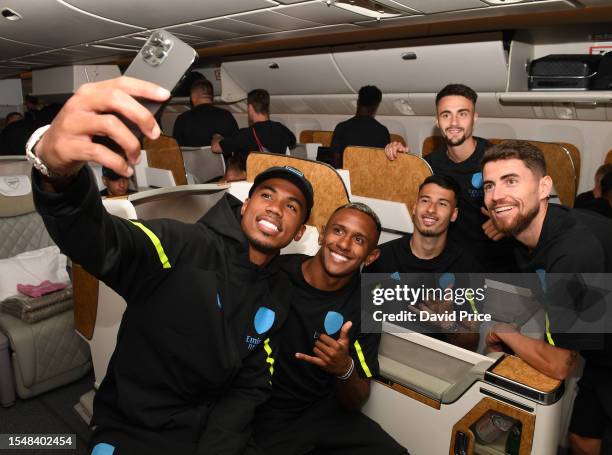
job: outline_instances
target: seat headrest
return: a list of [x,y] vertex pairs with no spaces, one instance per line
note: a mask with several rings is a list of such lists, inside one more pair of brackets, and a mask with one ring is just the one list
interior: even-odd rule
[[11,217],[26,214],[35,211],[32,194],[32,188],[30,178],[25,175],[6,175],[0,177],[0,217]]

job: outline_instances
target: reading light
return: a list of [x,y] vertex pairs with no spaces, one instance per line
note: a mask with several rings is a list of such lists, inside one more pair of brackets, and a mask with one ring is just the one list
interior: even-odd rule
[[329,0],[328,0],[327,4],[369,17],[378,18],[376,19],[396,17],[402,14],[401,12],[393,8],[383,4],[375,0],[331,0],[331,4]]

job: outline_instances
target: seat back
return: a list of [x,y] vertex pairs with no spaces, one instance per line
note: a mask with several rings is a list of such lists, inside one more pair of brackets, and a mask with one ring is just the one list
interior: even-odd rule
[[551,177],[559,199],[564,206],[573,207],[577,189],[577,183],[576,170],[570,152],[564,147],[556,143],[552,143],[533,141],[528,141],[536,146],[543,152],[546,163],[548,173]]
[[331,140],[333,133],[332,131],[320,130],[304,130],[300,133],[299,142],[303,144],[310,143],[319,143],[328,148],[331,144]]
[[[555,143],[529,140],[530,143],[538,147],[543,153],[546,161],[548,172],[552,179],[559,198],[562,204],[572,207],[577,192],[581,165],[580,151],[577,147],[569,143]],[[429,136],[423,141],[422,156],[426,156],[438,147],[444,144],[444,139],[440,136]],[[487,140],[493,144],[498,144],[507,139],[501,139],[491,138]]]
[[[35,210],[32,192],[19,196],[7,196],[0,194],[0,258],[8,258],[24,252],[38,249],[50,246],[54,244],[47,231],[41,218]],[[30,176],[31,170],[31,164],[24,160],[0,160],[0,178],[8,178],[15,175],[25,175]]]
[[[304,144],[309,143],[321,143],[325,147],[329,147],[331,144],[333,133],[332,131],[318,130],[305,130],[300,133],[300,137],[299,142]],[[391,142],[401,142],[405,147],[406,142],[402,135],[391,133],[390,138]]]
[[173,174],[175,185],[186,185],[187,183],[185,168],[181,151],[175,139],[169,136],[161,135],[158,139],[152,140],[146,137],[143,140],[143,147],[147,152],[148,166],[153,168],[170,170]]
[[612,149],[610,150],[609,150],[605,158],[604,163],[605,164],[612,164]]
[[383,149],[362,147],[346,147],[344,154],[344,168],[349,171],[351,183],[351,191],[353,195],[362,196],[405,203],[411,213],[415,203],[418,192],[418,188],[424,179],[432,174],[429,164],[420,157],[410,154],[400,154],[396,160],[390,162],[386,157]]
[[570,156],[574,167],[575,172],[576,192],[578,188],[581,172],[581,157],[579,149],[574,145],[570,143],[558,142],[557,144],[566,149]]
[[225,161],[222,154],[213,153],[210,147],[181,147],[182,156],[186,173],[194,177],[194,183],[206,183],[225,176]]
[[247,159],[247,181],[253,182],[255,176],[269,167],[278,166],[291,166],[302,171],[312,185],[314,192],[314,205],[309,218],[307,224],[314,226],[320,231],[322,227],[336,208],[349,202],[348,193],[340,176],[332,167],[324,163],[311,161],[290,156],[262,153],[250,153]]

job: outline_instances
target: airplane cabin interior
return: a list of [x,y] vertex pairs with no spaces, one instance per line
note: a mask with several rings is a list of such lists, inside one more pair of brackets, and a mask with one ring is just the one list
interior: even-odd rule
[[[270,118],[289,127],[299,144],[284,155],[251,152],[246,163],[246,182],[216,182],[226,172],[226,161],[207,147],[180,147],[171,135],[177,117],[191,108],[188,87],[169,100],[158,117],[163,135],[157,140],[145,139],[131,188],[141,190],[121,199],[104,199],[106,211],[126,219],[170,218],[194,223],[227,193],[246,200],[255,175],[271,166],[292,166],[302,171],[314,186],[315,204],[302,239],[281,252],[315,255],[318,235],[334,209],[350,201],[368,203],[383,223],[380,244],[414,231],[412,212],[420,183],[433,172],[425,157],[443,141],[435,122],[437,92],[449,83],[465,83],[478,94],[474,135],[496,143],[509,139],[525,140],[541,148],[553,182],[553,201],[572,208],[577,195],[591,189],[597,168],[612,161],[612,0],[247,0],[173,1],[7,0],[0,3],[0,119],[15,111],[25,114],[28,94],[45,106],[65,102],[82,84],[120,77],[153,30],[164,29],[194,48],[199,55],[192,68],[213,83],[215,104],[232,113],[240,128],[248,126],[247,92],[264,88],[270,95]],[[123,298],[63,256],[52,241],[34,207],[30,181],[31,165],[19,150],[0,155],[0,301],[14,294],[14,282],[22,283],[32,266],[34,275],[71,284],[57,300],[33,307],[2,307],[0,317],[0,433],[78,433],[78,453],[88,453],[84,435],[69,423],[77,420],[85,429],[92,416],[95,391],[105,377],[125,307]],[[549,455],[569,453],[567,434],[580,368],[564,381],[548,377],[515,355],[475,352],[385,323],[379,349],[380,376],[373,379],[370,396],[363,411],[413,454]],[[317,161],[318,147],[329,147],[335,126],[355,114],[359,88],[373,84],[383,92],[376,119],[389,129],[392,139],[408,146],[410,152],[391,164],[382,149],[353,147],[345,149],[342,170]],[[538,63],[550,55],[580,55],[601,58],[599,71],[609,78],[594,89],[590,76],[534,76]],[[72,413],[62,424],[46,426],[28,414],[28,404],[40,400],[46,410],[54,408],[53,395],[78,383],[78,396],[54,414]],[[102,166],[90,163],[98,185],[104,189]]]

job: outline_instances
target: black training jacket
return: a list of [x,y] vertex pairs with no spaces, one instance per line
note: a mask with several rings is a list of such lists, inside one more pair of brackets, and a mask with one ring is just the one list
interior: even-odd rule
[[109,215],[104,209],[88,168],[83,168],[70,187],[62,193],[47,193],[41,190],[39,173],[33,170],[35,204],[51,236],[65,254],[112,288],[126,300],[127,306],[107,373],[96,395],[93,420],[96,427],[91,445],[102,442],[115,446],[118,453],[176,453],[227,454],[242,453],[250,438],[250,425],[255,407],[267,399],[275,355],[268,339],[280,326],[287,315],[282,300],[291,297],[288,281],[279,279],[275,261],[263,269],[248,261],[248,244],[239,226],[241,201],[227,194],[196,224],[187,224],[172,220],[130,221]]

